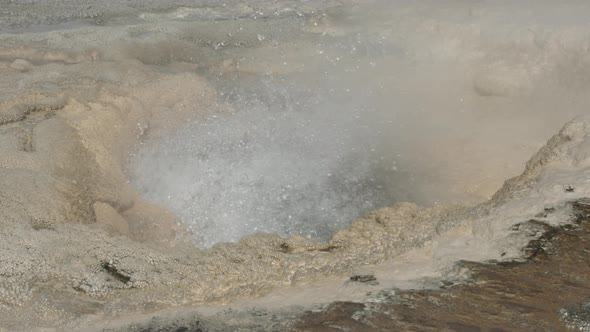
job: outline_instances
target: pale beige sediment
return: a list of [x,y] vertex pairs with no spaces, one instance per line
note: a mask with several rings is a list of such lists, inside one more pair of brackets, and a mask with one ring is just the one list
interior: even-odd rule
[[[351,228],[336,235],[329,244],[294,238],[287,241],[276,235],[262,234],[245,238],[236,244],[220,244],[205,252],[182,242],[182,232],[174,215],[162,208],[143,201],[129,185],[122,165],[144,135],[161,135],[206,111],[225,108],[217,104],[214,90],[198,76],[188,73],[158,74],[131,62],[121,65],[97,62],[83,63],[60,67],[64,87],[5,100],[0,110],[2,162],[0,173],[2,206],[0,229],[3,251],[0,274],[11,280],[11,287],[0,290],[0,306],[13,317],[29,316],[36,326],[59,324],[84,314],[76,306],[64,308],[58,299],[67,296],[72,303],[94,303],[93,313],[109,313],[121,305],[131,310],[213,301],[227,301],[237,297],[264,293],[273,287],[343,272],[355,265],[375,263],[426,240],[436,224],[426,221],[444,213],[443,209],[422,210],[411,204],[405,204],[376,213],[356,222]],[[117,83],[87,81],[76,73],[100,76],[116,75]],[[35,66],[35,76],[54,70],[55,64]],[[413,236],[401,221],[414,220],[412,227],[424,230]],[[42,289],[49,289],[56,296],[40,301]],[[22,131],[29,134],[27,140],[18,137]],[[177,242],[173,251],[165,248]],[[24,289],[18,292],[9,289]]]
[[22,47],[0,47],[0,60],[7,60],[14,61],[13,66],[16,62],[17,65],[15,69],[21,70],[20,67],[25,64],[29,66],[28,62],[40,63],[57,62],[72,64],[87,61],[96,61],[99,57],[99,51],[92,49],[81,52],[66,50],[45,49]]
[[[190,74],[159,75],[151,81],[148,71],[126,69],[128,75],[132,73],[143,77],[132,82],[123,78],[120,86],[107,84],[89,87],[84,81],[74,77],[81,92],[64,87],[52,92],[44,91],[6,100],[0,106],[0,121],[2,125],[0,149],[3,153],[0,158],[3,185],[1,191],[5,199],[1,213],[4,220],[30,224],[34,229],[45,228],[54,229],[56,225],[67,222],[93,223],[97,217],[96,204],[108,204],[118,215],[125,215],[127,225],[118,225],[118,229],[142,229],[141,234],[132,232],[127,235],[145,240],[168,241],[176,237],[177,221],[174,217],[160,218],[172,214],[140,199],[131,187],[122,167],[129,153],[149,130],[151,135],[158,135],[177,126],[205,109],[214,109],[215,96],[213,91],[202,79]],[[82,65],[86,72],[100,73],[104,67],[96,64]],[[159,227],[139,227],[147,222],[152,225],[154,218],[158,219]],[[105,220],[104,209],[99,206],[100,219]],[[35,70],[40,72],[47,70],[41,66]],[[118,69],[109,68],[113,74]],[[149,211],[149,219],[143,211]],[[73,68],[73,72],[82,68]]]
[[129,226],[127,220],[122,217],[112,206],[106,203],[96,202],[93,206],[96,224],[103,226],[110,232],[115,234],[124,235],[129,235]]
[[[351,25],[337,19],[342,16],[303,11],[305,23],[264,20],[264,29],[248,25],[241,36],[234,30],[245,22],[229,20],[223,24],[197,24],[189,29],[168,20],[152,27],[95,27],[96,33],[51,32],[45,40],[37,34],[2,38],[6,45],[32,45],[36,47],[0,47],[0,330],[81,330],[120,315],[211,302],[227,302],[240,297],[265,294],[274,287],[294,284],[346,272],[367,264],[376,264],[428,243],[453,226],[462,225],[461,233],[483,233],[472,242],[501,242],[512,225],[504,220],[523,221],[522,206],[543,211],[544,197],[527,198],[546,194],[545,181],[564,196],[562,179],[544,180],[551,171],[571,170],[574,175],[589,162],[588,118],[572,122],[530,161],[524,174],[510,181],[488,202],[475,209],[441,208],[424,209],[407,202],[366,215],[325,243],[296,237],[285,239],[271,233],[244,238],[237,244],[221,244],[204,251],[184,241],[175,217],[167,210],[142,200],[129,184],[123,167],[128,156],[144,136],[161,136],[204,112],[219,108],[213,88],[193,72],[206,68],[212,73],[257,75],[268,72],[282,75],[303,70],[300,54],[323,60],[317,39],[289,46],[290,40],[302,30],[317,36],[328,36],[339,44],[349,45],[337,38],[352,36]],[[489,51],[477,27],[428,19],[402,11],[394,16],[395,25],[386,24],[392,13],[385,10],[371,21],[379,23],[365,36],[400,37],[403,52],[411,59],[427,58],[432,53],[443,53],[441,57],[462,61],[461,53],[476,54]],[[518,61],[491,65],[475,72],[468,89],[486,100],[528,94],[535,77],[535,64],[526,57]],[[462,150],[459,143],[456,148],[428,152],[413,145],[409,148],[444,162],[457,157],[453,192],[471,191],[479,197],[487,197],[496,190],[504,174],[488,163],[485,170],[496,173],[489,180],[477,181],[480,170],[465,174],[463,165],[470,153],[489,158],[505,154]],[[417,94],[411,98],[433,97],[437,84],[408,87],[405,78],[417,73],[402,73],[399,89],[434,90]],[[428,82],[435,76],[445,77],[440,84],[453,85],[453,69],[435,73],[428,71]],[[209,47],[222,49],[241,48],[223,62]],[[505,246],[518,251],[521,247],[498,244],[487,258],[500,258]],[[580,175],[575,195],[589,195]],[[563,51],[561,34],[546,41]],[[102,53],[74,49],[98,43]],[[376,78],[370,70],[358,79],[370,82]],[[147,43],[142,34],[154,34],[160,41]],[[379,59],[385,62],[399,57],[390,53]],[[438,109],[440,103],[436,99],[425,105]],[[463,225],[477,219],[479,228]],[[157,33],[179,29],[180,35]],[[399,73],[399,66],[385,67],[389,71]],[[442,116],[455,118],[454,110]],[[279,50],[286,54],[284,58],[275,56]],[[505,257],[517,257],[518,252],[511,252]],[[374,61],[370,56],[355,60]],[[392,100],[385,98],[387,110]],[[507,205],[514,198],[516,207]],[[497,135],[480,142],[498,139]],[[471,144],[478,150],[483,144]],[[482,218],[498,214],[496,219]],[[244,50],[258,48],[250,54]],[[404,47],[422,43],[420,47]]]
[[[247,237],[234,244],[219,244],[208,250],[201,250],[184,241],[175,217],[163,208],[144,202],[130,186],[123,167],[128,156],[147,134],[157,137],[208,111],[219,109],[214,90],[197,75],[186,71],[162,73],[131,59],[122,63],[84,62],[67,66],[62,64],[51,63],[38,65],[26,75],[33,75],[26,94],[17,94],[0,104],[0,203],[0,232],[2,251],[0,273],[7,282],[0,285],[0,320],[20,322],[29,321],[32,327],[46,327],[60,329],[105,315],[117,315],[122,312],[151,311],[166,307],[212,302],[226,302],[239,297],[264,294],[272,288],[343,273],[359,266],[378,263],[424,244],[449,228],[476,216],[481,210],[439,207],[424,209],[408,202],[374,212],[360,219],[325,243],[298,238],[284,239],[274,234],[263,234]],[[511,181],[488,205],[493,206],[502,204],[504,193],[532,191],[532,180],[550,157],[565,146],[573,152],[579,145],[585,147],[574,155],[585,163],[588,152],[581,137],[588,131],[587,118],[572,123],[531,161],[524,176]],[[40,78],[58,72],[57,87],[39,88]],[[26,74],[5,67],[13,76]]]

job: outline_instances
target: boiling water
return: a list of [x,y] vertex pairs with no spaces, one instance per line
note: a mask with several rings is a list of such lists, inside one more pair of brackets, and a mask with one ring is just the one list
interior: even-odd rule
[[348,96],[335,92],[322,91],[322,87],[311,88],[270,78],[255,82],[260,92],[233,90],[229,92],[235,111],[210,115],[179,128],[172,136],[146,143],[137,156],[135,174],[139,190],[146,197],[156,202],[162,202],[176,212],[194,233],[198,242],[207,246],[222,241],[235,241],[245,235],[260,232],[278,233],[284,236],[297,235],[325,239],[335,231],[344,228],[363,213],[381,206],[388,206],[395,201],[384,182],[387,176],[393,177],[398,166],[390,161],[388,170],[379,169],[385,162],[385,157],[378,151],[383,129],[365,119],[372,111],[359,95]]
[[[525,161],[569,118],[586,110],[588,83],[588,5],[585,1],[535,2],[535,6],[501,1],[466,2],[462,1],[260,1],[171,1],[88,3],[77,1],[2,3],[0,14],[4,49],[0,55],[8,63],[21,56],[50,71],[51,62],[78,63],[84,56],[67,56],[86,51],[107,70],[92,78],[83,73],[59,74],[44,90],[79,79],[95,80],[97,90],[103,83],[127,85],[126,66],[167,74],[185,71],[205,78],[217,92],[218,106],[208,109],[172,100],[167,109],[194,109],[194,115],[165,136],[144,133],[142,144],[128,157],[127,173],[138,192],[151,202],[167,207],[178,216],[198,245],[209,246],[259,232],[268,232],[324,239],[369,211],[405,200],[427,205],[456,203],[471,204],[488,199],[506,178],[519,174]],[[153,90],[150,94],[174,99],[176,91]],[[36,49],[61,49],[64,53],[30,51]]]
[[[230,110],[210,113],[194,118],[167,137],[147,139],[132,160],[132,176],[139,192],[151,201],[165,205],[178,215],[199,245],[210,246],[218,242],[235,241],[246,235],[265,232],[325,239],[369,211],[401,201],[411,201],[426,205],[445,203],[474,203],[489,197],[507,177],[518,174],[522,164],[558,126],[551,119],[567,119],[583,108],[583,99],[545,95],[560,88],[568,95],[573,90],[558,86],[563,74],[559,66],[569,67],[561,53],[541,44],[553,45],[557,37],[546,31],[548,25],[559,35],[571,30],[558,20],[551,19],[530,37],[526,35],[539,18],[520,6],[507,18],[496,16],[502,5],[454,3],[447,8],[434,3],[378,2],[337,5],[327,3],[300,13],[298,6],[307,6],[308,2],[286,2],[273,9],[273,14],[260,9],[249,15],[238,15],[227,7],[214,6],[207,16],[200,11],[180,10],[149,16],[153,20],[182,20],[184,25],[180,37],[203,44],[195,54],[205,54],[203,63],[218,63],[196,71],[209,78]],[[186,48],[168,44],[173,58],[189,59]],[[561,113],[551,108],[565,102],[569,108]],[[534,121],[526,134],[521,126]],[[230,11],[234,20],[224,20]],[[577,49],[579,44],[565,46]]]
[[[522,173],[526,161],[574,115],[587,114],[590,101],[590,3],[586,0],[465,1],[461,0],[248,0],[99,1],[81,0],[0,0],[0,301],[0,329],[86,330],[89,319],[101,327],[114,316],[196,304],[226,303],[244,297],[244,303],[286,284],[296,287],[276,293],[266,307],[327,301],[367,301],[367,285],[343,286],[348,274],[373,269],[381,287],[427,287],[434,278],[462,278],[464,271],[455,269],[455,262],[521,259],[524,247],[542,228],[522,222],[534,218],[560,225],[570,219],[564,201],[588,195],[588,120],[571,123],[557,140],[557,152],[531,163],[524,182],[514,180],[491,203],[471,209],[446,208],[453,204],[472,206],[491,197],[508,178]],[[388,210],[370,211],[408,201]],[[67,325],[78,319],[80,326]]]

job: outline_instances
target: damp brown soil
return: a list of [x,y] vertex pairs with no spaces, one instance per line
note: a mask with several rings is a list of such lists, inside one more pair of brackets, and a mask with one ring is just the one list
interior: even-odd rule
[[290,330],[295,331],[325,332],[340,331],[555,331],[582,330],[590,325],[583,316],[589,316],[586,302],[590,300],[590,220],[590,200],[586,199],[573,204],[577,222],[572,225],[553,227],[536,220],[527,221],[544,228],[544,234],[536,240],[531,241],[525,249],[527,260],[520,262],[494,262],[478,263],[465,261],[458,263],[471,272],[472,278],[469,283],[457,285],[447,285],[435,290],[416,290],[388,292],[379,303],[335,302],[320,311],[307,311]]

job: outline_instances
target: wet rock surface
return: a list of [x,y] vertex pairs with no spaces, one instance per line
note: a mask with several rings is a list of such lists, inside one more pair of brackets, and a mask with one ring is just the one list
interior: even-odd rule
[[373,303],[340,302],[331,304],[324,310],[317,312],[307,311],[291,331],[496,331],[566,331],[570,328],[584,331],[588,329],[590,312],[587,302],[590,297],[590,255],[590,198],[572,203],[577,219],[572,226],[554,227],[532,220],[527,223],[542,225],[544,234],[524,248],[527,255],[526,261],[477,263],[465,261],[457,263],[470,271],[473,277],[469,283],[443,286],[437,290],[411,291],[395,291],[393,295]]
[[[298,331],[321,332],[352,331],[567,331],[575,330],[586,331],[590,325],[590,281],[586,278],[590,271],[590,259],[587,254],[590,249],[590,198],[570,202],[573,223],[562,226],[551,226],[541,221],[531,220],[520,224],[519,229],[528,227],[540,231],[539,236],[524,248],[525,256],[522,260],[501,262],[491,261],[481,263],[466,261],[458,262],[456,268],[464,270],[472,277],[466,282],[440,281],[437,289],[418,290],[383,289],[368,293],[363,302],[337,302],[311,307],[296,306],[283,309],[264,309],[255,307],[240,311],[229,309],[209,317],[195,312],[187,312],[176,316],[163,314],[145,321],[106,331]],[[349,281],[357,282],[374,281],[374,275],[352,275]]]

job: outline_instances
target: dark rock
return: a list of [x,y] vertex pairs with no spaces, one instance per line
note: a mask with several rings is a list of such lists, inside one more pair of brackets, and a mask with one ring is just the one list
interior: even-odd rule
[[352,282],[365,283],[375,283],[377,280],[375,276],[371,274],[367,274],[363,275],[354,275],[349,278],[349,280]]

